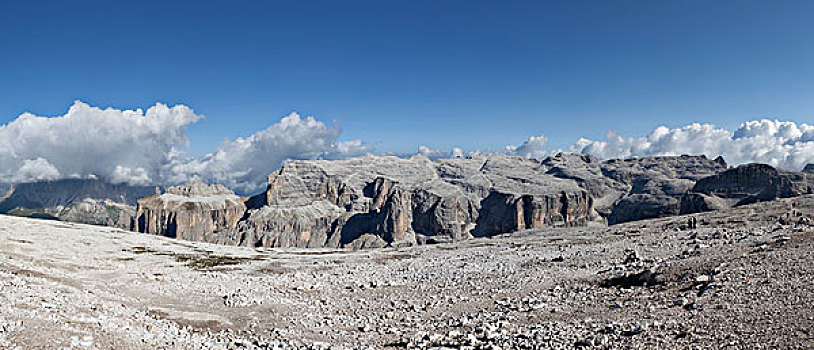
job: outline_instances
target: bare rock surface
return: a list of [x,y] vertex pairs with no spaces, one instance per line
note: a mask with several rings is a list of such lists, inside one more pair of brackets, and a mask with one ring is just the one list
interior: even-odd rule
[[713,210],[718,210],[725,207],[741,205],[762,201],[767,201],[782,198],[787,198],[814,193],[814,174],[776,169],[770,165],[754,163],[739,166],[709,177],[699,180],[682,200],[682,213],[692,213]]
[[132,230],[138,232],[149,233],[187,240],[229,244],[233,244],[234,240],[230,234],[244,214],[246,207],[243,199],[224,186],[220,185],[208,185],[198,182],[194,182],[187,185],[177,186],[168,188],[164,194],[151,196],[138,200],[135,217],[132,223]]
[[[587,155],[559,154],[541,161],[526,158],[500,155],[431,160],[422,156],[407,158],[388,156],[369,156],[339,160],[310,160],[289,162],[270,175],[266,191],[246,201],[245,215],[229,214],[228,225],[215,225],[216,234],[206,235],[199,219],[193,220],[191,225],[161,218],[175,216],[174,210],[196,205],[196,197],[211,198],[210,194],[194,192],[173,195],[176,205],[169,209],[155,199],[145,200],[139,209],[136,231],[170,235],[177,231],[194,231],[193,240],[259,247],[346,247],[361,248],[409,246],[426,243],[451,242],[534,228],[603,225],[680,214],[681,199],[698,181],[726,169],[726,163],[720,158],[712,160],[702,156],[650,157],[601,162]],[[160,207],[166,214],[155,215],[140,209]]]
[[[166,192],[140,199],[136,208],[130,207],[132,187],[79,181],[74,194],[64,185],[32,185],[30,190],[11,190],[0,203],[0,208],[14,214],[131,228],[136,231],[189,240],[251,247],[360,248],[398,247],[459,241],[534,228],[598,226],[728,208],[737,205],[814,193],[814,177],[811,173],[780,170],[764,164],[751,164],[729,169],[722,158],[710,159],[704,156],[663,156],[601,161],[586,155],[560,154],[540,160],[500,155],[431,160],[423,156],[407,158],[374,155],[340,160],[309,160],[289,162],[269,176],[267,190],[250,198],[239,197],[223,186],[196,183],[168,188]],[[115,198],[96,199],[93,194]],[[45,211],[27,207],[53,208]]]
[[66,179],[62,180],[17,184],[9,187],[8,191],[0,198],[0,213],[32,217],[45,218],[82,223],[128,228],[131,220],[135,213],[135,207],[137,199],[150,195],[155,194],[157,190],[155,186],[133,186],[125,184],[112,184],[98,179]]
[[96,226],[0,216],[0,348],[149,349],[394,349],[398,348],[531,349],[666,349],[775,348],[804,349],[814,347],[814,268],[814,196],[802,196],[705,213],[640,221],[607,227],[542,228],[447,244],[355,251],[346,249],[248,248],[190,242]]
[[609,224],[680,214],[680,197],[694,186],[696,181],[716,174],[727,169],[725,161],[721,157],[711,160],[704,156],[669,156],[636,158],[621,160],[611,160],[600,162],[590,156],[567,154],[558,154],[543,161],[543,165],[549,168],[548,173],[561,178],[572,179],[588,190],[594,200],[597,211],[607,218]]
[[251,200],[255,205],[238,227],[242,245],[276,247],[284,246],[306,247],[385,246],[402,246],[431,241],[446,242],[531,228],[566,226],[581,226],[597,218],[590,195],[573,181],[548,175],[538,161],[519,157],[497,156],[454,159],[430,160],[420,155],[407,159],[389,156],[367,156],[342,160],[292,161],[269,176],[269,184],[266,192]]

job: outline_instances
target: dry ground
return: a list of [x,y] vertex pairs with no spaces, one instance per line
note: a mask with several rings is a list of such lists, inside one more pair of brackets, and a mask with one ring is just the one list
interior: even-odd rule
[[[814,196],[753,205],[728,211],[695,215],[697,228],[689,226],[689,216],[651,220],[603,228],[575,228],[526,231],[495,238],[410,248],[360,251],[237,248],[176,240],[100,227],[0,216],[0,348],[68,348],[131,349],[164,348],[465,348],[478,349],[547,348],[678,349],[729,348],[737,349],[814,348]],[[627,276],[625,283],[642,285],[606,286]]]

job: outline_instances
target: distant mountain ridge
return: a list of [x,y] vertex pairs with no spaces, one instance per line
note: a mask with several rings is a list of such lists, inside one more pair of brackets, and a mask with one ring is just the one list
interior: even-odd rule
[[224,186],[195,183],[168,188],[164,194],[157,187],[107,183],[101,180],[64,180],[16,185],[0,200],[0,213],[112,226],[181,239],[232,245],[267,247],[369,247],[402,246],[469,239],[534,228],[617,224],[630,221],[715,210],[749,203],[814,193],[814,166],[809,166],[802,172],[779,170],[764,164],[748,164],[730,169],[722,158],[710,159],[704,156],[663,156],[601,161],[588,155],[558,154],[540,161],[523,157],[499,155],[431,160],[423,155],[406,158],[373,155],[339,160],[306,160],[289,162],[269,176],[266,191],[252,197],[240,197]]
[[730,207],[783,198],[787,198],[810,194],[814,194],[814,173],[806,171],[799,172],[776,169],[768,164],[751,163],[739,166],[700,180],[681,198],[681,214],[724,209]]
[[[680,214],[681,199],[698,181],[726,170],[727,166],[723,158],[709,159],[703,156],[649,157],[623,160],[600,161],[587,155],[559,154],[541,161],[505,155],[430,160],[422,156],[403,158],[384,156],[369,156],[339,160],[292,161],[270,175],[267,190],[241,204],[208,195],[187,197],[188,206],[176,195],[164,195],[139,201],[136,231],[168,235],[231,245],[275,247],[375,247],[407,245],[468,239],[533,228],[601,225]],[[202,234],[201,227],[210,227],[214,235]],[[201,192],[179,187],[175,192]],[[234,196],[231,192],[220,195]]]
[[9,191],[0,200],[0,213],[22,216],[53,219],[83,223],[129,228],[131,218],[135,213],[135,206],[139,198],[155,194],[161,191],[154,186],[134,186],[126,184],[113,184],[97,179],[63,179],[60,180],[18,184],[11,186]]

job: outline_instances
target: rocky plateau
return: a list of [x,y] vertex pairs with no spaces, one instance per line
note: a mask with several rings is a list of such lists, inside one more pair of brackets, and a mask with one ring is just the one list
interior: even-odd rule
[[[814,195],[741,205],[709,212],[636,221],[605,227],[544,227],[440,244],[375,249],[238,247],[182,240],[106,227],[0,215],[0,348],[13,349],[650,349],[809,349],[814,347],[814,267]],[[382,182],[378,193],[395,193]]]
[[200,184],[174,187],[165,194],[140,200],[132,230],[198,241],[250,247],[323,247],[376,248],[458,241],[535,228],[603,226],[638,220],[717,210],[745,204],[812,193],[814,178],[810,173],[779,170],[767,165],[751,164],[729,169],[723,158],[709,159],[703,156],[652,157],[603,161],[585,155],[559,154],[540,161],[521,157],[493,156],[431,160],[422,156],[403,158],[388,156],[369,156],[340,160],[313,160],[289,162],[269,176],[267,190],[253,197],[241,199],[225,188]]
[[541,160],[499,155],[431,160],[422,156],[407,158],[374,155],[340,160],[305,160],[289,162],[268,176],[267,188],[255,196],[241,197],[222,185],[209,185],[197,182],[165,189],[143,186],[113,185],[100,180],[67,180],[15,185],[0,200],[0,213],[110,226],[186,240],[247,247],[356,248],[402,247],[433,243],[453,242],[536,228],[604,226],[639,220],[718,210],[751,203],[814,193],[814,174],[809,166],[802,172],[777,169],[765,164],[749,164],[730,168],[722,158],[710,159],[704,156],[664,156],[601,161],[587,155],[560,154]]
[[245,198],[238,197],[232,191],[221,185],[208,185],[198,182],[194,182],[187,185],[168,188],[165,193],[147,197],[138,200],[135,215],[132,220],[131,229],[135,231],[194,241],[203,241],[217,243],[232,243],[224,239],[235,227],[246,211]]

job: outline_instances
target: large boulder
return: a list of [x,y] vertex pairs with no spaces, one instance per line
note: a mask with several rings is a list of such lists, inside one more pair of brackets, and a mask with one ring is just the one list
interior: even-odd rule
[[681,197],[680,204],[680,210],[679,214],[687,214],[726,209],[729,208],[734,204],[729,200],[712,195],[695,192],[689,192]]

